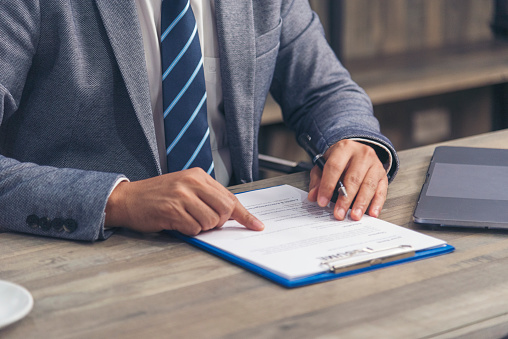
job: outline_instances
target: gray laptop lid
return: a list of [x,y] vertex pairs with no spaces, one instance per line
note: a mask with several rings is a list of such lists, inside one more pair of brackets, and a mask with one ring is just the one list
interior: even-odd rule
[[436,148],[427,173],[427,179],[422,188],[413,216],[414,222],[446,226],[500,228],[508,228],[508,150],[464,147],[455,147],[444,146]]

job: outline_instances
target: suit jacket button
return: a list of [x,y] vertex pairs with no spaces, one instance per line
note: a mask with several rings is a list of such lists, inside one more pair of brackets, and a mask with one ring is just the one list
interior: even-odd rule
[[33,214],[31,215],[30,215],[26,218],[26,222],[29,227],[34,228],[38,228],[39,226],[39,219],[37,215]]
[[63,227],[65,231],[69,233],[73,233],[77,228],[78,224],[77,223],[74,219],[66,219],[64,222]]
[[49,231],[51,228],[51,222],[49,218],[47,217],[41,217],[38,224],[41,229],[41,230],[45,231]]
[[63,219],[59,218],[56,218],[51,221],[51,226],[55,231],[59,232],[63,231],[63,226],[64,222]]

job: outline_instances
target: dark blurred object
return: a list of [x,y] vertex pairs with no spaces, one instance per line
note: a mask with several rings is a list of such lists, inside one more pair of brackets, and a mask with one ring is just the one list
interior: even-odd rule
[[494,8],[493,21],[491,25],[492,30],[496,38],[504,39],[508,39],[508,0],[494,0]]
[[263,169],[270,170],[287,174],[295,173],[303,171],[310,171],[314,165],[312,163],[304,162],[296,162],[290,161],[267,155],[259,154],[259,166]]
[[[508,83],[504,83],[496,84],[492,87],[493,89],[492,122],[492,130],[498,130],[508,128]],[[494,0],[494,6],[493,21],[491,25],[495,38],[504,40],[508,40],[508,0]]]

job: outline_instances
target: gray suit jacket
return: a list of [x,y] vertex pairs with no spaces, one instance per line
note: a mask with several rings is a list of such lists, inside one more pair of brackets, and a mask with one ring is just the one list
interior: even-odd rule
[[[0,228],[43,235],[84,240],[103,239],[109,235],[103,231],[105,205],[114,183],[123,176],[137,180],[160,174],[141,33],[133,0],[17,0],[3,3],[0,8]],[[309,9],[308,0],[216,0],[216,15],[221,64],[221,71],[227,131],[236,183],[256,180],[258,132],[265,99],[269,89],[282,108],[285,122],[297,133],[307,132],[316,142],[321,151],[343,138],[360,137],[376,140],[384,144],[396,155],[389,141],[381,135],[368,97],[351,79],[325,41],[318,17]],[[396,160],[388,175],[392,179],[399,164]]]

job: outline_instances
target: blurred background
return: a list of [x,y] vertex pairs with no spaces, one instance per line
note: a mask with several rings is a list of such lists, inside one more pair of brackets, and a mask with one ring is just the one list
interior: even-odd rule
[[[508,0],[310,0],[310,4],[322,21],[328,41],[341,61],[351,73],[353,79],[366,90],[374,105],[374,112],[381,125],[381,130],[393,143],[396,150],[400,150],[472,135],[508,127]],[[260,136],[260,153],[293,161],[309,161],[307,154],[297,145],[294,136],[283,125],[279,108],[270,96],[266,104]],[[270,170],[263,170],[262,178],[281,174]]]

